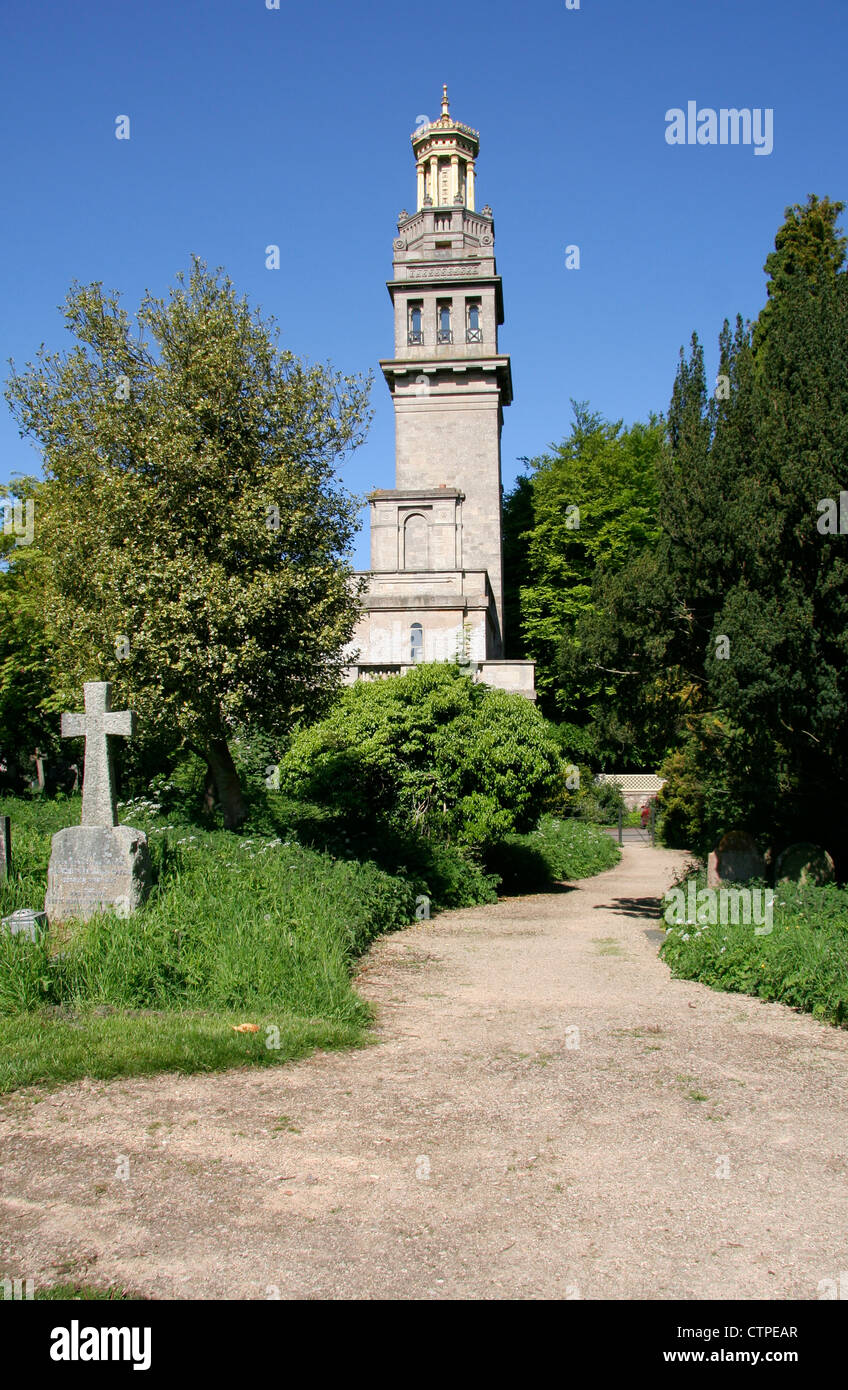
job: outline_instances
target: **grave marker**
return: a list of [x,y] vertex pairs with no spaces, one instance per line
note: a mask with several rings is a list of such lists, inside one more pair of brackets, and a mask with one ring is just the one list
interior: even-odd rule
[[117,736],[132,737],[136,725],[132,711],[111,711],[111,682],[87,682],[84,687],[85,713],[63,713],[61,731],[63,737],[85,736],[85,751],[81,826],[68,828],[53,835],[45,910],[52,923],[72,916],[85,920],[98,911],[112,907],[122,915],[130,915],[149,894],[149,853],[145,834],[131,827],[117,824],[111,739]]

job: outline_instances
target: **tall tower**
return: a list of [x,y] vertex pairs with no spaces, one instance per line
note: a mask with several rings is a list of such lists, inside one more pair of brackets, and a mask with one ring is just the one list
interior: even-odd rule
[[494,259],[494,222],[490,206],[476,212],[475,189],[479,133],[452,118],[445,86],[438,120],[420,125],[411,137],[417,176],[416,211],[400,213],[389,291],[394,311],[394,357],[379,362],[393,399],[396,431],[396,486],[370,493],[371,560],[365,609],[354,643],[359,654],[351,679],[386,673],[417,661],[467,656],[483,681],[534,696],[533,663],[503,661],[503,600],[501,448],[503,409],[512,399],[510,360],[498,351],[498,328],[504,320],[502,289]]

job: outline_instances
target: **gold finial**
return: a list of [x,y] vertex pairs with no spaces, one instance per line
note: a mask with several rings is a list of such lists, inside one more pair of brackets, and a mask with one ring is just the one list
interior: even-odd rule
[[449,116],[449,108],[447,84],[443,84],[443,92],[441,108],[441,112],[442,116]]

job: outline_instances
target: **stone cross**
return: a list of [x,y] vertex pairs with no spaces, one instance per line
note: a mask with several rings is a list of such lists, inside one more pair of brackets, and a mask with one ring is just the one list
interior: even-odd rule
[[84,736],[86,740],[84,768],[81,826],[116,826],[117,818],[112,757],[109,739],[114,736],[131,737],[135,732],[135,717],[132,711],[111,711],[112,682],[88,682],[84,684],[84,713],[63,713],[61,717],[61,737]]

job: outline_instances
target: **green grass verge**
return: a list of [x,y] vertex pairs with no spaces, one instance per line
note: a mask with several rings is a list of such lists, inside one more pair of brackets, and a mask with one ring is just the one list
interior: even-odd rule
[[[684,925],[669,927],[660,954],[676,977],[697,980],[719,990],[749,994],[762,999],[781,1002],[831,1024],[848,1027],[848,892],[845,888],[781,885],[776,889],[771,932],[757,936],[752,925]],[[696,877],[699,889],[706,885],[703,872]]]
[[[169,1071],[186,1074],[217,1071],[239,1066],[266,1066],[297,1059],[317,1048],[331,1050],[362,1044],[366,1032],[361,1026],[329,1020],[300,1018],[275,1012],[212,1014],[168,1012],[133,1014],[120,1010],[109,1016],[98,1016],[90,1010],[53,1018],[43,1009],[0,1018],[0,1095],[31,1085],[59,1085],[86,1077],[104,1080]],[[258,1024],[258,1033],[235,1033],[232,1026],[247,1022]]]

